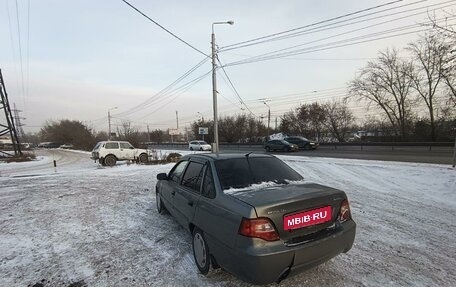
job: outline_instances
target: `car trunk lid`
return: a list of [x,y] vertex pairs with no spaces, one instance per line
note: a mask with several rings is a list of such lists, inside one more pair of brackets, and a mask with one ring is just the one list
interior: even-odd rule
[[274,186],[258,189],[254,189],[231,193],[231,195],[255,208],[258,217],[262,217],[269,218],[274,224],[278,232],[281,239],[285,241],[311,234],[333,226],[338,215],[341,203],[346,197],[344,192],[333,188],[311,183],[304,183],[302,184],[291,184]]

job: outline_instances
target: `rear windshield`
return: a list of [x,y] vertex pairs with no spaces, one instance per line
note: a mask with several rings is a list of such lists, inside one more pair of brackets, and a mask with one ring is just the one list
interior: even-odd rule
[[258,184],[264,182],[287,183],[289,181],[294,181],[303,180],[302,176],[280,160],[276,158],[249,158],[245,158],[229,159],[216,161],[215,164],[219,179],[223,189],[224,190],[235,188],[235,189],[248,187],[254,184]]

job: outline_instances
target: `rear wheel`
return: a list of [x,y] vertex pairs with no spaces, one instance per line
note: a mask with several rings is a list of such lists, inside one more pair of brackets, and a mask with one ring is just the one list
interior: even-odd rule
[[147,154],[143,154],[145,153],[139,155],[139,162],[142,163],[146,163],[148,162],[148,158]]
[[104,160],[105,165],[108,166],[112,167],[113,166],[116,164],[116,160],[115,156],[111,155],[109,155],[105,157]]
[[193,151],[193,149],[194,148],[190,147],[190,151]]
[[270,152],[270,147],[268,146],[265,148],[267,152]]
[[199,270],[203,275],[207,275],[209,271],[210,267],[210,256],[208,246],[205,240],[203,232],[199,229],[195,228],[193,232],[193,238],[192,243],[193,251],[195,262]]
[[105,158],[101,158],[100,157],[99,162],[102,166],[106,166],[104,159]]

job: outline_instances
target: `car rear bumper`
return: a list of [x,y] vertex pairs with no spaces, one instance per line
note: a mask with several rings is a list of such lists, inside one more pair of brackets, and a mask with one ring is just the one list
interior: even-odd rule
[[356,226],[355,221],[351,220],[342,224],[338,231],[326,237],[314,241],[291,247],[285,245],[282,241],[271,243],[275,245],[272,248],[262,240],[252,239],[257,242],[253,244],[254,247],[245,249],[237,248],[233,257],[234,264],[231,269],[237,276],[246,281],[255,284],[266,284],[283,280],[288,276],[293,276],[327,261],[341,253],[346,252],[351,249],[354,241],[356,230]]

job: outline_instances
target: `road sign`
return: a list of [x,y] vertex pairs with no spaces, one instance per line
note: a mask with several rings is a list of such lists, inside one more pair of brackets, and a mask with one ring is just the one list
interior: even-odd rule
[[179,135],[179,133],[178,129],[169,129],[169,135]]
[[202,135],[207,135],[208,133],[208,128],[206,127],[199,127],[199,134]]

